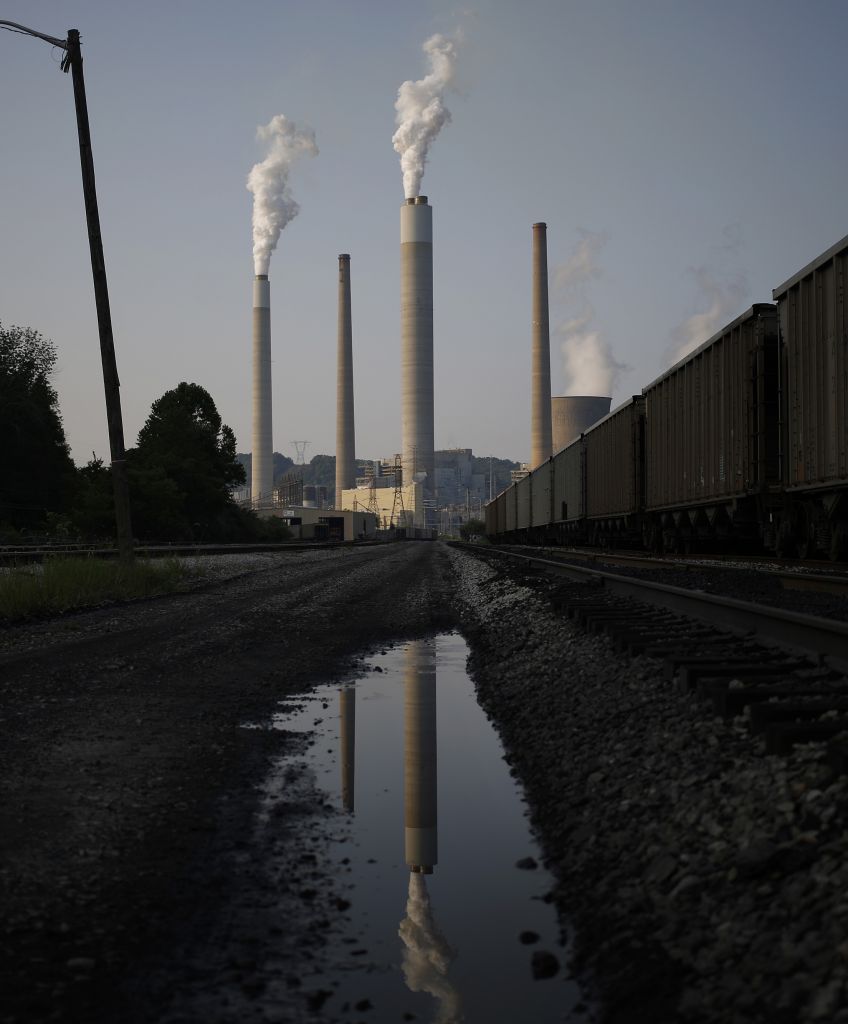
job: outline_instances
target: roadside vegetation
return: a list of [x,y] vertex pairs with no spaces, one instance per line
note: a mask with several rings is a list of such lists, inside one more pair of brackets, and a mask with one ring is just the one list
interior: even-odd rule
[[180,589],[189,572],[177,559],[152,560],[137,560],[129,566],[116,561],[90,558],[47,559],[43,564],[14,568],[0,573],[0,622],[11,622],[60,614],[73,610],[94,607],[112,602],[160,595]]
[[[56,392],[51,383],[57,359],[56,347],[35,329],[0,324],[0,435],[5,439],[0,448],[0,543],[12,544],[73,541],[115,544],[113,488],[110,468],[96,457],[83,466],[74,465],[65,436]],[[200,384],[183,382],[154,401],[134,446],[126,451],[133,535],[140,543],[282,541],[290,538],[290,530],[277,519],[262,519],[233,500],[232,491],[245,483],[245,471],[236,456],[235,435],[222,421],[211,395]]]

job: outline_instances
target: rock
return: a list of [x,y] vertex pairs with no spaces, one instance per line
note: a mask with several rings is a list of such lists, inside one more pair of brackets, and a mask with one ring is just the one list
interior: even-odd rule
[[76,957],[70,959],[66,962],[66,966],[69,970],[76,971],[92,971],[96,965],[95,959],[87,957]]
[[531,960],[531,967],[532,975],[534,980],[545,980],[554,977],[558,972],[560,967],[558,959],[550,951],[538,950],[533,953]]

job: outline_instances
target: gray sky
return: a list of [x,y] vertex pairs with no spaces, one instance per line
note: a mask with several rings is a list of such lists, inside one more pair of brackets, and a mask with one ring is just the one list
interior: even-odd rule
[[[453,118],[432,145],[422,188],[434,207],[436,444],[525,461],[529,456],[530,224],[547,221],[551,278],[552,382],[554,394],[584,392],[591,359],[604,353],[614,370],[613,404],[642,389],[687,346],[703,340],[848,232],[848,135],[846,128],[848,5],[841,0],[814,0],[802,7],[784,0],[478,0],[467,10],[442,2],[148,0],[144,5],[92,0],[0,0],[0,16],[59,37],[75,26],[81,33],[127,445],[132,446],[155,398],[185,379],[208,389],[244,451],[250,449],[252,205],[245,178],[262,155],[255,130],[278,113],[314,129],[320,154],[297,165],[290,182],[302,212],[284,230],[271,261],[275,449],[294,456],[291,439],[310,439],[307,455],[334,450],[337,253],[351,253],[357,457],[376,457],[400,450],[398,211],[404,197],[399,162],[391,143],[398,86],[427,72],[421,44],[433,33],[463,30],[456,92],[445,97]],[[48,44],[0,31],[0,140],[0,321],[37,327],[59,348],[57,386],[66,432],[77,462],[109,453],[71,87]]]

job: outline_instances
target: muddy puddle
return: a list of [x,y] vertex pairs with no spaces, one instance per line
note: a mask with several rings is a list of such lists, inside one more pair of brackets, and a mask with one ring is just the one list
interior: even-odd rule
[[[273,727],[311,735],[307,754],[296,758],[311,771],[327,802],[339,810],[334,834],[325,851],[340,914],[328,936],[327,959],[320,966],[320,985],[332,992],[320,1012],[327,1020],[389,1022],[552,1022],[585,1020],[576,984],[567,975],[568,947],[562,943],[553,906],[545,899],[552,885],[528,828],[520,792],[509,773],[498,738],[478,706],[465,667],[468,649],[460,635],[447,634],[410,642],[368,658],[366,674],[352,682],[319,688],[308,698],[276,715]],[[275,769],[278,783],[288,768],[285,759]]]

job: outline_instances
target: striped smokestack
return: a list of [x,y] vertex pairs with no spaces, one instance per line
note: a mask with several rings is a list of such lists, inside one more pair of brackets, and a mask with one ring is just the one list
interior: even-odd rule
[[411,483],[415,475],[426,472],[425,489],[432,492],[434,487],[433,307],[432,208],[428,205],[426,195],[407,199],[401,208],[400,227],[401,242],[402,426],[402,452],[404,484]]
[[270,284],[267,274],[256,274],[253,286],[253,414],[251,496],[253,508],[270,507],[272,496],[273,474],[271,364],[270,299]]
[[351,298],[350,283],[350,255],[341,253],[338,258],[339,262],[337,356],[337,394],[335,508],[342,509],[342,490],[355,487],[355,441],[352,342]]
[[532,349],[531,400],[531,470],[546,461],[552,454],[550,358],[547,256],[546,241],[546,224],[540,222],[532,225]]

